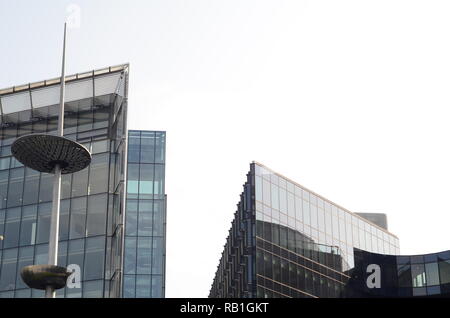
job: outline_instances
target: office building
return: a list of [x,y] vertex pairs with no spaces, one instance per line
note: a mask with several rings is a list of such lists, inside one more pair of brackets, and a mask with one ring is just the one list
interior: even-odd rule
[[[92,161],[89,167],[73,174],[63,175],[60,219],[58,265],[65,266],[72,264],[78,265],[81,272],[81,283],[79,287],[57,290],[57,297],[164,297],[165,213],[164,177],[165,165],[165,132],[128,131],[127,115],[128,101],[128,65],[119,65],[89,72],[66,76],[66,86],[64,136],[83,144],[92,153]],[[22,166],[11,154],[11,144],[20,136],[36,133],[56,134],[58,115],[60,78],[0,90],[0,234],[5,236],[0,243],[0,297],[43,297],[43,291],[29,289],[20,278],[20,269],[27,265],[47,263],[53,175],[39,172]],[[135,253],[138,258],[124,260],[125,253],[130,254],[132,247],[123,249],[126,238],[135,236],[139,239]],[[137,268],[146,267],[142,273],[137,269],[134,286],[129,276],[124,290],[124,266]],[[142,230],[136,234],[136,219],[141,223]],[[142,200],[137,213],[135,202]],[[129,292],[132,284],[137,292]],[[132,145],[128,152],[128,137]],[[136,164],[140,167],[136,176]],[[133,173],[128,173],[129,166]]]
[[[426,289],[414,290],[416,285],[408,285],[409,291],[400,291],[398,284],[394,283],[387,289],[378,288],[375,292],[364,289],[371,273],[367,271],[368,259],[376,259],[382,274],[380,279],[384,288],[387,277],[392,280],[395,275],[397,283],[409,277],[408,282],[413,282],[416,277],[417,270],[401,269],[398,264],[410,264],[401,257],[393,256],[399,254],[399,239],[388,231],[386,217],[373,214],[355,214],[258,163],[253,162],[250,166],[243,192],[211,287],[210,297],[260,297],[275,298],[282,297],[305,298],[328,297],[353,297],[386,296],[389,289],[389,296],[394,297],[409,293],[413,295],[428,295]],[[448,265],[442,253],[439,267],[443,272],[439,285],[444,284],[447,280]],[[389,261],[377,255],[391,255]],[[434,289],[429,294],[442,295]],[[395,272],[388,274],[395,267]]]
[[165,238],[166,200],[164,188],[165,162],[165,132],[129,131],[128,158],[128,178],[126,208],[124,274],[124,284],[123,297],[128,298],[145,298],[149,297],[156,298],[164,297],[165,291]]

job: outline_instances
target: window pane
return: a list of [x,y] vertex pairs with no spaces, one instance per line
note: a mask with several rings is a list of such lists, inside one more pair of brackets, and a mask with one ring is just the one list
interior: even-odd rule
[[[346,221],[346,243],[353,246],[354,245],[352,240],[353,238],[352,227],[351,223],[347,223]],[[377,242],[377,240],[375,236],[373,236],[373,251],[376,252],[378,251]]]
[[137,199],[139,190],[138,184],[139,178],[139,165],[137,164],[128,164],[128,174],[127,176],[128,180],[127,187],[128,198],[133,199]]
[[[81,298],[82,296],[82,288],[66,288],[66,298]],[[83,282],[82,285],[80,286],[83,286]]]
[[137,213],[138,201],[136,200],[127,200],[126,221],[126,226],[125,228],[127,237],[128,236],[136,236],[137,234]]
[[411,265],[411,269],[412,277],[413,287],[422,287],[426,286],[425,272],[424,265],[422,264],[413,264]]
[[71,202],[70,225],[70,239],[85,237],[85,231],[86,209],[86,197],[82,197],[80,198],[72,199]]
[[53,179],[53,175],[51,174],[46,173],[42,173],[40,179],[39,199],[39,203],[52,201],[52,197]]
[[82,170],[77,172],[72,175],[72,197],[75,197],[87,195],[88,177],[88,173],[89,169],[84,169]]
[[162,274],[163,272],[163,252],[164,254],[163,247],[163,238],[159,237],[155,237],[153,238],[152,257],[152,274]]
[[18,206],[22,204],[23,182],[24,172],[24,168],[17,168],[19,169],[14,169],[10,170],[10,178],[8,196],[7,206],[9,207],[13,207]]
[[70,208],[70,200],[61,200],[60,206],[60,210],[59,231],[59,240],[67,240],[69,237],[69,228]]
[[93,112],[81,112],[79,113],[78,122],[78,132],[89,131],[87,130],[92,130],[93,124]]
[[152,234],[153,211],[153,201],[151,200],[139,200],[139,208],[138,231],[138,236],[151,236]]
[[304,220],[304,224],[309,226],[311,223],[310,210],[308,201],[303,200],[303,210],[302,208]]
[[162,288],[163,280],[161,275],[152,275],[152,298],[161,298],[165,296],[162,293]]
[[69,242],[68,253],[68,258],[67,263],[68,265],[75,264],[79,266],[82,271],[83,271],[84,256],[84,239],[81,239],[77,240],[71,240],[67,242]]
[[141,141],[141,163],[151,163],[155,162],[155,133],[153,132],[142,132]]
[[426,275],[427,285],[430,286],[435,285],[439,285],[439,276],[438,263],[427,263],[426,265],[425,263],[426,271]]
[[16,168],[23,167],[23,164],[17,160],[17,159],[13,157],[12,159],[11,157],[11,164],[10,168]]
[[125,247],[124,268],[124,273],[127,274],[135,274],[136,272],[136,249],[137,245],[136,238],[134,237],[126,237],[125,240]]
[[67,267],[67,252],[68,242],[66,241],[62,242],[59,242],[58,245],[58,257],[57,264],[60,266]]
[[35,246],[35,257],[34,264],[48,264],[48,244],[43,244]]
[[17,257],[18,249],[3,250],[3,261],[0,274],[0,290],[3,291],[8,290],[12,290],[15,288],[16,274]]
[[70,198],[71,194],[71,190],[72,174],[65,174],[61,176],[61,195],[62,199]]
[[280,211],[285,214],[287,214],[287,197],[286,190],[282,188],[279,188],[279,192],[280,196],[279,198],[280,202]]
[[32,290],[28,288],[29,289],[25,289],[17,290],[15,292],[14,298],[31,298],[31,292]]
[[5,157],[7,158],[1,158],[0,161],[0,170],[5,170],[10,168],[10,159],[12,158],[8,157]]
[[102,193],[107,191],[109,172],[108,174],[109,162],[109,153],[103,153],[105,154],[93,155],[92,161],[90,165],[89,184],[89,190],[88,194],[93,194]]
[[406,264],[402,265],[398,265],[398,275],[399,287],[411,287],[412,285],[411,268],[410,264]]
[[289,192],[287,193],[288,207],[288,216],[295,218],[295,199],[293,194]]
[[107,203],[107,194],[100,194],[102,195],[89,196],[88,204],[87,227],[86,231],[87,236],[103,235],[106,231],[106,225]]
[[18,247],[19,241],[21,212],[21,207],[16,208],[8,209],[6,213],[6,217],[4,235],[4,248]]
[[123,297],[126,298],[134,298],[135,296],[135,290],[136,286],[135,281],[135,276],[133,275],[125,275],[124,278],[124,292]]
[[[372,249],[372,245],[371,234],[369,232],[365,232],[365,236],[366,250],[370,251],[374,250]],[[392,254],[394,253],[389,253]]]
[[155,137],[156,137],[155,154],[155,163],[164,163],[165,161],[165,132],[156,132]]
[[279,191],[278,186],[275,185],[271,183],[270,185],[271,187],[271,198],[272,208],[277,209],[275,210],[280,210],[279,197]]
[[98,237],[90,238],[86,239],[86,253],[84,267],[84,279],[87,280],[95,279],[99,279],[103,277],[104,259],[105,242],[105,238],[103,237]]
[[9,170],[5,170],[7,171],[0,171],[0,207],[1,209],[6,208],[7,198],[8,180],[9,174]]
[[139,298],[147,298],[151,297],[151,276],[149,275],[137,275],[136,278],[136,297]]
[[298,197],[295,197],[295,217],[297,221],[303,222],[303,215],[302,208],[303,204],[302,203],[302,199]]
[[33,263],[34,251],[34,247],[29,246],[31,247],[25,247],[20,249],[19,252],[18,265],[17,269],[16,282],[16,289],[28,288],[28,287],[23,281],[20,275],[20,271],[23,267],[34,264]]
[[144,199],[152,199],[153,197],[153,191],[154,169],[154,165],[152,164],[141,164],[140,167],[139,188],[139,198]]
[[27,206],[23,207],[22,215],[22,219],[20,239],[20,246],[29,245],[34,245],[36,236],[37,224],[37,205],[33,205],[31,206]]
[[94,119],[94,123],[93,128],[96,129],[101,128],[108,127],[110,114],[109,115],[110,110],[107,108],[98,108],[100,109],[96,109],[93,113]]
[[262,201],[262,181],[261,177],[257,176],[255,176],[255,192],[256,200],[258,201]]
[[164,197],[164,166],[162,165],[155,165],[154,176],[154,192],[155,198],[159,198],[163,199]]
[[316,205],[310,204],[311,223],[311,227],[315,228],[313,229],[318,229],[318,210]]
[[128,150],[128,162],[131,163],[139,163],[140,153],[140,139],[139,135],[137,136],[132,136],[130,131],[129,137]]
[[39,182],[40,174],[39,172],[29,168],[26,168],[25,172],[26,180],[24,188],[23,201],[23,205],[33,204],[38,202],[39,188]]
[[271,202],[271,186],[270,182],[269,182],[264,179],[263,180],[263,203],[269,206],[270,206]]
[[44,243],[48,243],[50,230],[51,208],[51,203],[41,203],[43,204],[39,204],[38,211],[38,220],[37,235],[37,239],[36,237],[37,244]]
[[109,141],[107,140],[103,140],[101,141],[97,141],[92,143],[92,154],[94,154],[106,152],[108,151],[108,145]]
[[151,256],[152,242],[152,238],[150,237],[138,237],[137,256],[137,274],[151,274]]
[[161,200],[154,200],[153,205],[153,236],[163,236],[164,234],[164,227],[163,225],[165,217],[165,201]]
[[83,282],[83,298],[101,298],[103,295],[103,280],[98,280],[96,281]]
[[441,284],[445,284],[450,283],[450,260],[446,261],[439,262],[440,281]]

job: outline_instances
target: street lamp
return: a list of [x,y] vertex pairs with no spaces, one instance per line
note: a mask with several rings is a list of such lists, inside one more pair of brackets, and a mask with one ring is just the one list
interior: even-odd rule
[[65,75],[66,28],[66,23],[64,26],[64,34],[62,68],[60,84],[60,102],[57,135],[39,134],[34,134],[22,136],[15,140],[11,147],[12,155],[25,166],[41,172],[54,174],[53,189],[53,196],[48,255],[48,265],[32,265],[24,267],[21,271],[21,275],[24,282],[31,288],[45,290],[45,298],[55,298],[55,290],[65,287],[67,279],[71,273],[64,267],[57,266],[58,242],[61,187],[61,175],[72,173],[82,170],[90,164],[92,158],[90,152],[82,145],[76,142],[63,137],[64,121]]

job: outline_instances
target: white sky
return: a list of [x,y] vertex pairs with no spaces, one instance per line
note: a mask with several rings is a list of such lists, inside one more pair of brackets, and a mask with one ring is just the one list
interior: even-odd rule
[[167,130],[168,143],[166,189],[168,196],[167,297],[207,297],[250,162],[256,160],[350,210],[387,213],[390,230],[399,237],[402,254],[418,254],[450,249],[449,223],[450,219],[450,149],[449,145],[450,85],[450,1],[362,1],[201,0],[181,1],[58,1],[0,0],[0,88],[59,76],[63,25],[68,4],[75,3],[81,8],[81,28],[69,30],[67,73],[75,73],[130,61],[129,129]]

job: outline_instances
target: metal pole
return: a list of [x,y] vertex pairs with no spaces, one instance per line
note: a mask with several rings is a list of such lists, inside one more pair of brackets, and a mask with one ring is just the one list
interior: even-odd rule
[[63,48],[62,65],[61,78],[60,83],[61,81],[60,92],[60,106],[59,111],[58,130],[58,136],[63,136],[64,118],[64,110],[65,88],[65,66],[66,44],[66,31],[67,23],[65,23],[64,26],[64,37]]
[[[60,204],[61,186],[61,169],[60,165],[56,164],[54,169],[54,173],[52,205],[52,209],[49,241],[48,260],[48,265],[57,265],[58,251],[58,244]],[[66,40],[66,22],[64,25],[64,38],[63,47],[62,68],[60,84],[60,105],[57,136],[63,136],[64,118],[65,81],[65,62]],[[51,287],[47,287],[45,293],[45,298],[55,298],[55,290]]]

